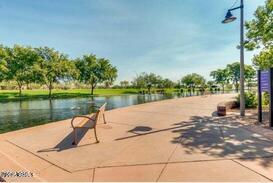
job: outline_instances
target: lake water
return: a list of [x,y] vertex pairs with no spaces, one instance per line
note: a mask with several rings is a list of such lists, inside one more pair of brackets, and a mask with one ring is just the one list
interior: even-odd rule
[[37,100],[15,101],[10,102],[0,103],[0,133],[11,131],[24,128],[38,125],[60,120],[71,118],[75,115],[83,115],[91,113],[97,110],[103,103],[107,102],[107,110],[122,107],[138,104],[149,102],[182,97],[185,97],[185,94],[173,93],[175,94],[168,94],[135,95],[127,95],[115,96],[103,97],[81,98],[62,99],[46,100]]

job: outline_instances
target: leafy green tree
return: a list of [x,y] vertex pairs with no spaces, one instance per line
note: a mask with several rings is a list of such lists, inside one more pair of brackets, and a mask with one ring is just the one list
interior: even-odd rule
[[272,41],[273,35],[273,1],[271,0],[266,0],[265,5],[263,6],[259,6],[256,10],[254,14],[254,19],[253,19],[249,21],[245,24],[247,31],[246,35],[248,39],[246,43],[246,48],[250,50],[256,49],[262,47],[269,48],[273,46],[273,39]]
[[254,56],[253,60],[252,60],[254,65],[258,67],[259,69],[264,70],[268,69],[273,67],[273,47],[271,47],[267,49],[263,49],[259,54]]
[[144,72],[142,73],[135,78],[134,78],[133,82],[132,82],[135,87],[136,85],[136,88],[147,88],[149,93],[151,92],[151,88],[154,87],[159,87],[160,83],[160,82],[162,79],[162,77],[153,73],[149,73],[149,74]]
[[114,82],[117,77],[117,71],[116,67],[112,66],[109,61],[109,60],[102,58],[98,59],[95,55],[91,54],[89,55],[85,55],[81,58],[76,59],[76,66],[79,71],[79,77],[78,79],[86,84],[92,85],[91,86],[91,95],[95,94],[94,93],[94,89],[96,88],[97,84],[105,82],[112,83]]
[[35,72],[38,67],[37,63],[38,57],[38,56],[34,50],[30,47],[25,47],[17,45],[16,45],[12,48],[8,48],[7,51],[7,66],[8,72],[6,76],[7,81],[8,80],[12,80],[16,81],[19,91],[20,97],[22,93],[22,86],[25,84],[35,81],[35,76],[36,78]]
[[194,73],[190,74],[189,74],[185,76],[181,79],[181,83],[185,85],[189,88],[193,90],[194,93],[195,87],[204,87],[206,82],[205,78],[202,76],[198,74]]
[[128,88],[129,86],[129,81],[125,80],[124,81],[120,81],[120,86],[123,88]]
[[227,65],[227,69],[230,80],[232,81],[235,87],[237,93],[239,91],[239,87],[240,73],[240,63],[238,62],[234,62],[236,63],[229,64]]
[[6,77],[8,72],[7,63],[8,56],[7,53],[6,48],[1,45],[0,46],[0,82],[4,80]]
[[254,19],[250,21],[246,22],[246,27],[247,31],[246,35],[248,40],[246,42],[245,46],[248,50],[252,50],[262,48],[262,50],[259,54],[255,56],[253,60],[253,64],[261,69],[268,69],[272,67],[273,67],[273,1],[271,0],[266,0],[265,5],[263,6],[259,6],[255,12],[254,15]]
[[135,88],[140,89],[145,88],[146,84],[145,79],[144,80],[146,73],[140,73],[142,74],[138,75],[133,79],[132,84]]
[[252,83],[256,77],[256,70],[250,65],[245,65],[245,80],[247,84],[248,90],[250,89]]
[[175,84],[174,82],[167,78],[160,80],[159,81],[159,87],[162,88],[173,88]]
[[58,82],[61,80],[67,79],[77,75],[76,71],[75,66],[68,58],[66,55],[60,53],[52,48],[44,47],[40,47],[35,49],[36,53],[38,54],[39,58],[38,63],[39,61],[39,67],[36,68],[37,72],[36,76],[37,76],[36,80],[42,84],[46,85],[49,91],[49,99],[50,97],[51,99],[52,95],[53,84]]
[[99,58],[98,60],[98,64],[99,68],[98,68],[100,72],[100,84],[101,82],[108,83],[108,86],[114,85],[113,84],[117,77],[117,71],[116,67],[115,67],[111,65],[109,60],[104,58]]
[[208,80],[207,85],[210,91],[212,91],[215,86],[215,81],[209,81]]
[[228,84],[229,80],[229,76],[228,71],[227,69],[218,69],[216,70],[211,72],[210,74],[211,78],[212,76],[213,78],[216,83],[221,85],[223,93],[225,89],[225,85]]

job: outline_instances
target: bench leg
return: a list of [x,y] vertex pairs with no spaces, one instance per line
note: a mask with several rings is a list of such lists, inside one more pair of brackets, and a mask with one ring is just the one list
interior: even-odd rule
[[94,132],[96,140],[96,143],[99,143],[99,141],[97,137],[96,128],[94,128]]
[[106,124],[105,114],[103,112],[103,116],[104,124]]
[[74,140],[72,144],[75,145],[77,145],[77,128],[74,128],[73,132],[74,130]]

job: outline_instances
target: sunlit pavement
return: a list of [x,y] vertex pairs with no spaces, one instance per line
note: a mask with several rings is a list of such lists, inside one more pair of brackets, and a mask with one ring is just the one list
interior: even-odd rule
[[216,107],[218,103],[233,98],[234,94],[210,95],[209,96],[181,98],[143,104],[113,110],[106,112],[107,124],[98,124],[98,135],[101,143],[96,144],[92,130],[80,133],[80,142],[77,147],[72,145],[72,130],[70,126],[70,120],[66,120],[31,128],[21,130],[0,135],[0,172],[32,172],[34,177],[20,177],[12,176],[4,178],[8,181],[269,181],[273,180],[273,147],[272,130],[255,127],[240,123],[238,117],[232,116],[221,118],[215,116]]

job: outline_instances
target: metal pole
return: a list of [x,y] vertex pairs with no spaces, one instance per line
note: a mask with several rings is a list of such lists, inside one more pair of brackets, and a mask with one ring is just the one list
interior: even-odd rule
[[241,116],[245,116],[245,102],[244,85],[244,7],[243,0],[241,0],[241,9],[240,7],[241,13],[240,12],[241,16],[240,31],[240,64],[240,114]]
[[259,70],[257,71],[258,87],[258,120],[261,124],[262,120],[262,98],[261,83],[261,70]]
[[273,104],[273,93],[272,95],[273,89],[273,68],[270,68],[269,75],[269,127],[273,127],[273,108],[272,110]]

